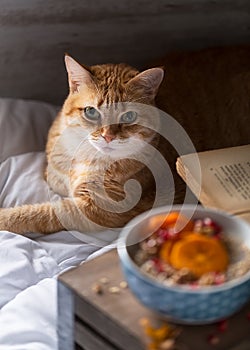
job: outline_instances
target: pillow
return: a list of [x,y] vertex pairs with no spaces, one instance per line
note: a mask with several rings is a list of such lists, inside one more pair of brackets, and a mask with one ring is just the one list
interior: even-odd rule
[[59,107],[42,102],[16,99],[0,98],[0,162],[2,162],[9,157],[16,155],[34,151],[42,151],[44,150],[47,137],[47,134],[51,124],[59,110]]
[[17,206],[25,204],[32,204],[51,201],[59,200],[60,196],[52,191],[49,187],[48,183],[44,180],[44,173],[46,161],[44,152],[30,152],[15,156],[10,157],[0,164],[0,207],[4,208]]

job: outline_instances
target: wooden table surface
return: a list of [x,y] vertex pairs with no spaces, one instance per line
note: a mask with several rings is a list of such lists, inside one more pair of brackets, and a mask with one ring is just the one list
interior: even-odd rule
[[[146,349],[147,339],[140,324],[140,319],[147,317],[152,323],[159,322],[159,317],[145,307],[141,305],[128,288],[125,289],[118,287],[124,279],[120,266],[119,259],[115,249],[105,254],[63,274],[59,277],[59,281],[73,290],[75,297],[75,315],[82,320],[98,334],[112,343],[117,349],[132,350],[141,350]],[[213,349],[224,350],[250,350],[250,322],[247,316],[250,311],[250,304],[228,320],[228,328],[225,332],[221,332],[217,324],[198,326],[180,326],[182,330],[177,342],[186,350],[209,350]],[[212,335],[217,336],[219,340],[218,344],[212,346],[207,339]],[[95,284],[101,284],[103,293],[99,294],[92,290]],[[121,288],[118,293],[110,293],[110,287],[117,287]],[[100,281],[104,278],[108,279],[108,283],[104,284]]]

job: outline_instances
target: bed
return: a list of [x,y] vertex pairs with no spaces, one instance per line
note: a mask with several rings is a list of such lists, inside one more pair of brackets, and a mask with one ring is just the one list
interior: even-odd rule
[[[112,246],[117,236],[117,232],[106,231],[101,234],[84,234],[74,231],[64,231],[49,235],[34,234],[30,233],[24,236],[1,230],[0,239],[0,338],[0,350],[48,350],[57,349],[57,275],[101,253]],[[7,207],[29,203],[33,203],[56,199],[58,195],[52,192],[49,188],[43,177],[45,162],[44,148],[48,129],[58,110],[58,107],[46,103],[16,99],[1,99],[0,100],[0,147],[1,151],[0,184],[0,207]]]

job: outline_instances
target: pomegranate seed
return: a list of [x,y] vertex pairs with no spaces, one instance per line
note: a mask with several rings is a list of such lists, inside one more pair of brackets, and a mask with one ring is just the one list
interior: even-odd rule
[[248,312],[247,314],[247,318],[250,322],[250,312]]
[[214,278],[214,283],[217,285],[221,285],[219,284],[225,283],[225,275],[221,273],[217,273]]
[[170,238],[169,231],[165,229],[161,229],[157,231],[159,237],[164,241],[168,240]]
[[221,232],[221,227],[210,218],[208,217],[204,219],[203,222],[204,226],[207,226],[213,229],[215,235],[216,234],[217,234]]
[[204,225],[207,226],[211,226],[213,223],[212,219],[208,217],[206,218],[204,218],[203,221]]
[[195,289],[199,288],[199,286],[198,282],[194,281],[195,282],[192,282],[189,284],[191,288],[191,289]]
[[154,267],[157,271],[158,272],[163,272],[164,270],[162,266],[162,264],[159,258],[155,257],[154,257],[150,260],[154,263]]
[[158,257],[152,257],[150,260],[155,264],[159,264],[160,261]]
[[178,233],[178,231],[176,231],[174,227],[170,227],[172,228],[165,229],[161,229],[157,231],[158,235],[158,237],[159,237],[164,241],[171,239],[175,239],[177,237]]
[[218,323],[218,327],[217,327],[220,332],[225,332],[228,328],[228,322],[227,320],[223,320]]
[[222,230],[221,226],[217,225],[219,224],[214,223],[213,226],[213,228],[215,232],[215,234],[220,234]]

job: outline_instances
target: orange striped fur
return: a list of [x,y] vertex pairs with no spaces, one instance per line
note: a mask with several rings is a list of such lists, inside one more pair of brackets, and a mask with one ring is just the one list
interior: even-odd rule
[[[129,108],[135,108],[131,103],[154,105],[154,99],[163,77],[163,72],[161,68],[153,68],[141,73],[126,64],[112,64],[100,65],[87,68],[80,65],[67,55],[65,59],[69,78],[70,93],[49,132],[46,150],[48,165],[46,171],[46,178],[51,188],[65,198],[55,203],[49,203],[4,209],[0,213],[0,228],[6,228],[14,232],[23,233],[30,231],[36,231],[44,233],[51,233],[63,229],[84,231],[86,232],[100,230],[107,227],[121,227],[134,216],[149,208],[153,198],[154,180],[151,173],[143,163],[143,158],[148,156],[144,149],[143,142],[151,143],[156,148],[159,138],[156,132],[138,124],[138,120],[143,117],[141,110],[136,122],[128,123],[121,123],[121,117],[131,112]],[[131,178],[140,182],[142,189],[141,199],[136,205],[125,204],[126,211],[118,206],[125,201],[133,200],[133,192],[125,193],[124,184]],[[96,113],[100,113],[101,118],[95,122],[87,119],[84,110],[90,107],[95,109]],[[137,159],[127,159],[132,155],[137,154]]]

